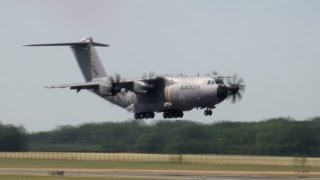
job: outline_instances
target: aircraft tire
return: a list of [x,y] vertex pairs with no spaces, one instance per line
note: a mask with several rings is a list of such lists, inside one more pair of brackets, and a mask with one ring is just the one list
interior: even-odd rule
[[179,116],[179,112],[177,111],[178,112],[174,112],[173,115],[174,118],[178,118]]
[[147,119],[151,118],[150,117],[150,113],[144,113],[144,117]]
[[139,113],[135,113],[134,116],[134,117],[136,120],[139,119]]
[[167,119],[165,118],[169,117],[167,116],[167,112],[164,112],[163,114],[163,118]]
[[184,114],[183,115],[183,111],[182,111],[180,112],[179,113],[179,117],[182,118]]
[[155,116],[155,113],[153,112],[150,113],[150,117],[152,120]]
[[143,119],[144,118],[144,114],[143,113],[139,113],[139,119]]

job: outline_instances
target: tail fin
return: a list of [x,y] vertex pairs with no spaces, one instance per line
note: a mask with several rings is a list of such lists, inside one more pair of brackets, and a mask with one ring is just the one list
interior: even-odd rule
[[107,75],[102,63],[94,46],[97,46],[108,47],[109,45],[93,42],[93,39],[90,37],[85,37],[78,42],[72,43],[66,43],[44,44],[37,44],[25,45],[28,46],[70,46],[74,54],[77,61],[86,81],[91,81],[94,79],[104,78],[108,76]]

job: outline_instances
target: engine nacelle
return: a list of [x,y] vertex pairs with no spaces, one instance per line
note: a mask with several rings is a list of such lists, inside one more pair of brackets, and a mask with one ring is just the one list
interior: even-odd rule
[[152,87],[152,86],[142,81],[134,81],[133,86],[133,88],[134,92],[139,93],[147,93]]
[[111,90],[110,86],[109,86],[106,84],[99,84],[98,91],[99,94],[103,96],[111,95],[110,94],[110,90]]

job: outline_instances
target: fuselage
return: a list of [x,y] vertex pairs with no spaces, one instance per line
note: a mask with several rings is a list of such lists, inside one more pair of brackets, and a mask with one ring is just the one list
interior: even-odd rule
[[222,84],[217,83],[212,77],[201,77],[197,76],[195,77],[173,76],[159,76],[163,81],[150,93],[138,93],[130,91],[120,91],[117,95],[113,96],[104,96],[105,99],[115,104],[132,112],[162,112],[172,110],[188,111],[194,108],[214,108],[215,105],[223,101],[227,97],[228,93],[226,88],[224,89]]

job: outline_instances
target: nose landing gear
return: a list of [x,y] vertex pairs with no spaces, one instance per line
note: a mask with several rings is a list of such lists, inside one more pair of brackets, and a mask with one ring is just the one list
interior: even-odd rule
[[204,111],[204,115],[207,116],[211,116],[212,114],[212,110],[208,109]]

